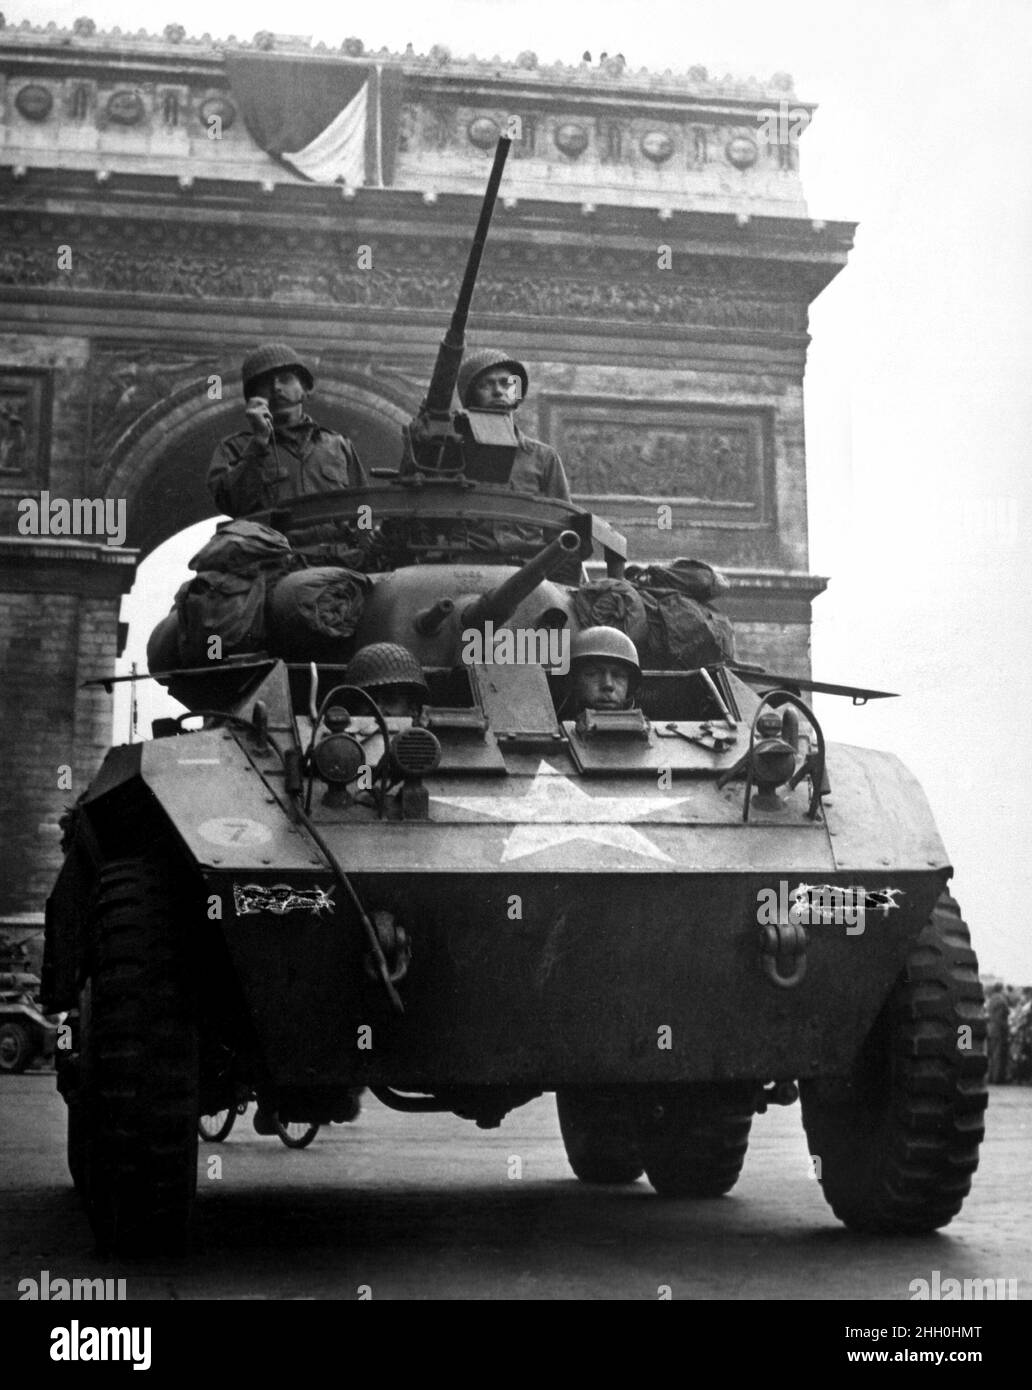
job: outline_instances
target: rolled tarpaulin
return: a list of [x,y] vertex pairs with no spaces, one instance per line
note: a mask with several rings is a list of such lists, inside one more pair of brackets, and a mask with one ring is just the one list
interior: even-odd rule
[[299,571],[281,578],[269,595],[266,609],[268,648],[271,654],[294,660],[348,660],[352,639],[361,617],[370,582],[362,573],[344,568],[323,566]]

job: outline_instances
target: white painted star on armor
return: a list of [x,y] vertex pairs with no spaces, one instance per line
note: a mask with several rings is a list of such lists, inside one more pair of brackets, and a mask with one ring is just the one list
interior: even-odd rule
[[542,760],[529,791],[522,795],[485,797],[433,796],[431,802],[449,805],[497,819],[517,822],[505,841],[500,862],[506,862],[556,847],[566,841],[584,840],[669,863],[672,858],[626,821],[638,820],[660,808],[668,809],[690,798],[650,797],[593,797],[548,763]]

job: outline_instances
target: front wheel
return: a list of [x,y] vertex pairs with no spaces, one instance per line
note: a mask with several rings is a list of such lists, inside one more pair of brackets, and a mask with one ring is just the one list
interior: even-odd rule
[[983,992],[967,928],[953,899],[944,893],[912,949],[904,971],[874,1025],[849,1076],[838,1081],[812,1080],[801,1082],[800,1093],[808,1145],[823,1192],[836,1216],[854,1230],[877,1233],[921,1233],[946,1225],[961,1208],[977,1166],[987,1100],[987,1055]]
[[109,863],[101,869],[90,921],[91,963],[84,1010],[80,1014],[80,1084],[69,1100],[69,1157],[100,1249],[117,1253],[176,1251],[185,1245],[196,1185],[199,1096],[199,1048],[193,962],[185,925],[191,915],[172,869],[157,855]]

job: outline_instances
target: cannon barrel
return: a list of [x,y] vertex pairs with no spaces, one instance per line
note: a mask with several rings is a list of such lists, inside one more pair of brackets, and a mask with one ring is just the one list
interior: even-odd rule
[[440,344],[424,407],[429,416],[450,417],[453,395],[464,352],[466,323],[501,179],[511,140],[503,136],[499,138],[490,175],[457,301],[449,327]]
[[519,570],[495,588],[472,602],[463,613],[463,628],[479,628],[489,620],[496,624],[505,622],[523,600],[565,560],[578,553],[580,548],[580,538],[575,531],[565,530]]

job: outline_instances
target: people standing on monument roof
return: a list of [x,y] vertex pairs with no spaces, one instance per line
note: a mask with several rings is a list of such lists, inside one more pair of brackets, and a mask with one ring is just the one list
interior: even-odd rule
[[245,358],[241,370],[248,428],[223,439],[215,451],[207,475],[208,488],[220,510],[236,518],[279,505],[299,496],[367,485],[369,479],[352,442],[345,436],[319,425],[305,410],[306,399],[315,385],[312,372],[299,355],[285,343],[262,344]]

